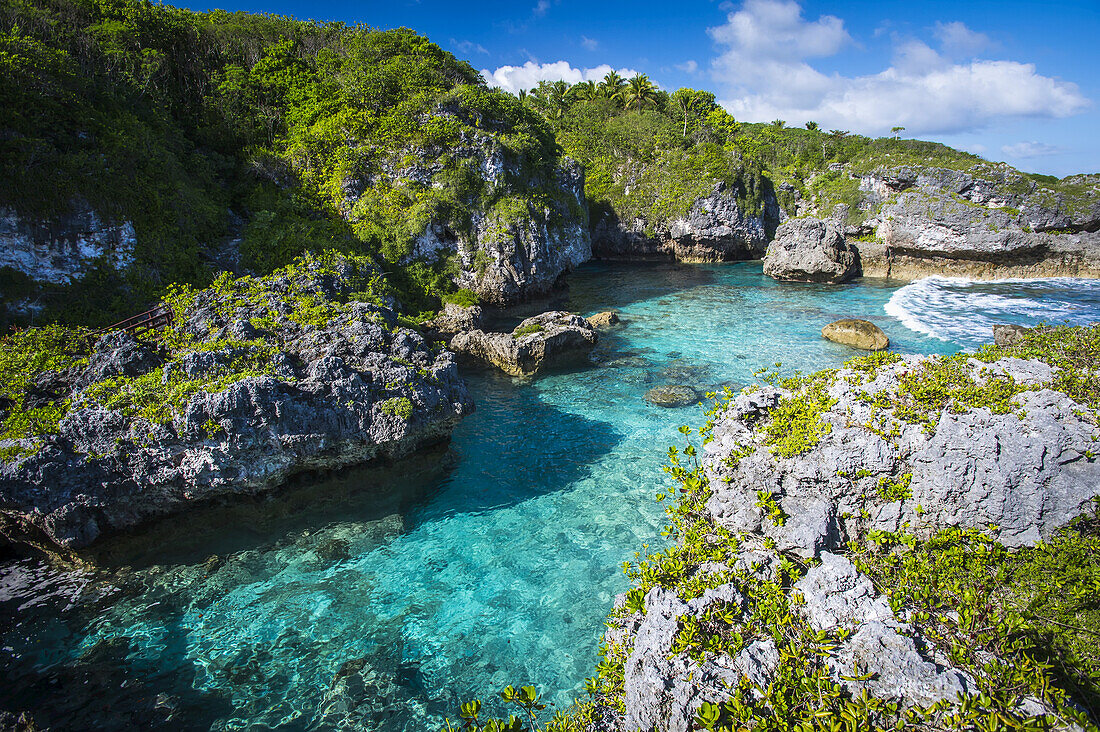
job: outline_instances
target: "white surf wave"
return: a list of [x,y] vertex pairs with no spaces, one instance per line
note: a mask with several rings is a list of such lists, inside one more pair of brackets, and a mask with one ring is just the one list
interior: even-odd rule
[[916,281],[896,291],[884,308],[887,314],[897,319],[909,329],[943,340],[973,346],[992,341],[992,326],[999,323],[1010,323],[1031,326],[1041,323],[1082,325],[1100,320],[1100,281],[1071,278],[1013,279],[990,281],[976,281],[960,278],[933,276]]

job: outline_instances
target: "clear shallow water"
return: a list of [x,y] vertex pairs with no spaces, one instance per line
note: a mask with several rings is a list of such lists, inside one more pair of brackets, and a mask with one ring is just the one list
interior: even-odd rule
[[[597,365],[524,381],[485,373],[468,376],[479,409],[459,426],[449,449],[431,451],[389,468],[364,468],[313,479],[272,496],[191,512],[102,550],[103,573],[58,573],[31,559],[0,565],[0,709],[33,709],[40,722],[68,730],[163,725],[191,729],[432,729],[462,701],[477,696],[489,701],[506,684],[535,683],[558,705],[566,705],[594,669],[596,644],[613,597],[626,587],[619,566],[645,543],[660,546],[663,515],[652,497],[662,486],[665,447],[678,442],[677,426],[703,420],[698,406],[669,411],[646,404],[642,395],[655,384],[685,383],[704,389],[748,384],[755,369],[781,361],[785,370],[831,367],[856,354],[820,338],[820,326],[839,317],[863,317],[881,324],[899,352],[949,352],[974,343],[972,334],[947,341],[908,329],[885,306],[911,321],[953,323],[973,314],[968,300],[911,297],[875,281],[839,286],[779,284],[761,276],[759,263],[706,267],[590,265],[571,277],[569,294],[553,304],[588,314],[617,307],[625,323],[606,335],[594,355]],[[1016,286],[1009,284],[992,293],[1009,296]]]

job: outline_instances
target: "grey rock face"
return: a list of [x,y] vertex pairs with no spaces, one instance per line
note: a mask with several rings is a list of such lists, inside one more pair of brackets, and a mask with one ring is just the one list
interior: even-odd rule
[[644,617],[632,635],[633,647],[626,664],[624,682],[626,711],[624,729],[657,730],[661,732],[686,732],[693,728],[692,718],[703,701],[720,702],[729,698],[731,692],[745,675],[754,683],[766,686],[780,662],[778,651],[772,639],[753,641],[734,657],[720,656],[700,664],[681,656],[669,657],[673,641],[679,629],[678,618],[685,615],[701,616],[718,601],[738,609],[745,601],[733,586],[725,585],[689,602],[682,602],[675,593],[660,587],[653,588],[646,596]]
[[0,266],[9,266],[39,281],[63,284],[84,274],[93,262],[101,260],[120,270],[132,263],[136,234],[131,222],[107,222],[86,206],[77,205],[76,210],[67,216],[51,221],[36,221],[19,216],[16,211],[0,207]]
[[[512,200],[519,203],[504,210],[474,207],[469,226],[460,232],[443,221],[431,220],[416,241],[410,258],[432,262],[455,255],[460,269],[454,280],[456,286],[473,290],[483,302],[499,306],[550,292],[561,276],[591,258],[591,240],[588,227],[583,168],[574,161],[563,157],[562,165],[543,182],[551,194],[548,201],[535,202],[521,183],[530,176],[509,158],[498,135],[464,130],[457,145],[445,151],[448,159],[461,161],[480,176],[485,190],[498,195],[485,195],[484,200]],[[436,184],[436,176],[444,169],[442,150],[406,149],[380,165],[390,183],[424,189]],[[352,176],[344,182],[344,215],[354,223],[357,204],[374,180]],[[454,116],[446,110],[439,111],[442,116]]]
[[494,365],[512,376],[531,376],[551,363],[584,357],[597,344],[598,338],[595,328],[582,317],[563,311],[551,311],[522,321],[511,333],[489,333],[479,330],[460,333],[451,340],[450,347],[458,353],[480,362]]
[[843,230],[834,222],[815,219],[792,219],[780,226],[776,233],[775,240],[769,245],[764,258],[763,273],[778,280],[831,283],[842,282],[860,274],[858,251],[846,241]]
[[[918,425],[887,418],[886,424],[898,434],[889,440],[864,426],[873,415],[864,395],[883,393],[889,403],[902,374],[921,368],[927,359],[914,357],[879,369],[876,380],[857,387],[847,381],[848,371],[842,370],[828,392],[836,401],[821,417],[831,428],[809,452],[792,458],[777,457],[762,441],[758,428],[768,407],[784,394],[774,388],[737,397],[713,428],[714,440],[704,447],[705,469],[713,492],[707,510],[730,531],[763,534],[773,538],[778,546],[808,556],[834,550],[846,536],[856,536],[869,529],[898,530],[904,521],[915,531],[928,533],[942,526],[1000,527],[1000,540],[1010,546],[1031,545],[1084,511],[1100,484],[1100,461],[1089,457],[1099,431],[1084,409],[1065,394],[1048,389],[1024,392],[1017,397],[1024,420],[1013,413],[998,415],[983,407],[958,414],[943,410],[931,435]],[[972,360],[973,377],[980,383],[1011,377],[1017,384],[1043,384],[1051,379],[1050,367],[1041,362],[1007,358],[988,364]],[[789,518],[778,527],[756,506],[758,490],[769,491]],[[909,499],[890,503],[879,496],[879,482],[908,481]],[[752,450],[731,468],[721,461],[745,444]]]
[[686,216],[668,221],[651,222],[643,219],[622,221],[612,214],[592,223],[592,251],[595,256],[608,259],[672,259],[685,262],[710,262],[755,259],[761,257],[767,247],[769,229],[778,225],[780,216],[779,205],[772,196],[766,201],[764,214],[756,216],[747,214],[737,203],[736,191],[727,191],[723,183],[717,183],[711,195],[695,200]]
[[1028,328],[1022,326],[1010,324],[998,324],[993,326],[994,344],[1000,346],[1007,346],[1016,343],[1024,333],[1028,332]]
[[964,275],[976,278],[1056,276],[1099,276],[1100,268],[1100,186],[1088,179],[1079,183],[1089,188],[1072,201],[1005,166],[989,165],[980,175],[943,168],[889,168],[862,176],[859,185],[865,196],[864,207],[874,211],[863,227],[879,241],[858,244],[865,274],[911,279],[932,274]]
[[829,552],[821,552],[821,565],[814,567],[795,585],[795,589],[802,593],[805,601],[804,612],[811,627],[815,630],[833,630],[839,627],[852,628],[871,621],[895,623],[892,611],[885,597],[877,594],[869,578],[858,572],[853,564],[846,558]]
[[[278,485],[302,470],[337,468],[381,457],[398,458],[424,444],[448,438],[452,427],[474,407],[450,351],[433,352],[418,333],[396,327],[394,313],[363,302],[349,302],[323,325],[300,324],[288,318],[291,292],[311,291],[316,297],[333,298],[350,285],[347,279],[307,269],[292,282],[276,275],[266,279],[263,293],[252,305],[226,310],[218,294],[199,292],[179,328],[196,338],[197,347],[162,365],[125,334],[104,336],[84,373],[73,375],[69,384],[73,408],[61,421],[59,433],[38,440],[30,453],[0,464],[0,514],[4,533],[16,540],[30,539],[72,549],[86,546],[105,533],[127,529],[204,499],[234,493],[255,493]],[[217,339],[250,330],[250,307],[259,313],[281,313],[263,334],[268,343],[280,343],[260,371],[211,390],[199,389],[173,408],[167,422],[157,422],[102,406],[83,385],[103,376],[159,372],[165,384],[175,378],[213,380],[246,352],[247,345],[219,345]]]
[[463,306],[452,303],[446,303],[440,313],[431,321],[425,324],[426,330],[442,337],[453,335],[465,331],[475,330],[482,327],[483,313],[480,306]]
[[[941,668],[920,654],[913,639],[899,632],[895,623],[872,620],[862,625],[837,651],[830,663],[834,675],[856,696],[864,689],[879,698],[903,700],[906,704],[929,705],[942,700],[954,701],[958,694],[977,693],[977,686],[965,673],[953,668]],[[854,667],[871,674],[871,678],[863,681],[850,679]]]

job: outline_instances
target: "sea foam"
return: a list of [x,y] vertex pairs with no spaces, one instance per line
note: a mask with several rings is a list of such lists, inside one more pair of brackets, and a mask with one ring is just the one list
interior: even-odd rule
[[988,281],[974,281],[963,278],[933,276],[916,281],[896,291],[884,307],[887,314],[896,318],[910,329],[943,340],[975,346],[992,341],[992,326],[999,323],[1009,323],[1032,326],[1042,323],[1082,325],[1100,320],[1100,281],[1071,278],[1011,279]]

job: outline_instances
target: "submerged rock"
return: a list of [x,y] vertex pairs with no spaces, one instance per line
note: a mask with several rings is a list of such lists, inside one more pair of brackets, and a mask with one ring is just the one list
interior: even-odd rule
[[681,407],[697,403],[699,399],[698,392],[692,387],[685,385],[666,385],[652,388],[645,393],[645,400],[657,406],[671,408]]
[[844,319],[828,324],[823,327],[821,332],[823,337],[834,342],[865,350],[883,350],[889,346],[889,339],[879,327],[869,321],[857,319]]
[[583,357],[596,345],[598,337],[594,328],[585,318],[563,311],[550,311],[522,321],[511,333],[493,333],[476,330],[460,333],[451,340],[451,349],[480,362],[493,365],[512,376],[532,376],[549,364]]
[[780,226],[764,257],[763,273],[778,280],[805,282],[838,283],[856,276],[860,273],[858,251],[846,241],[843,230],[834,222],[815,219],[793,219]]

